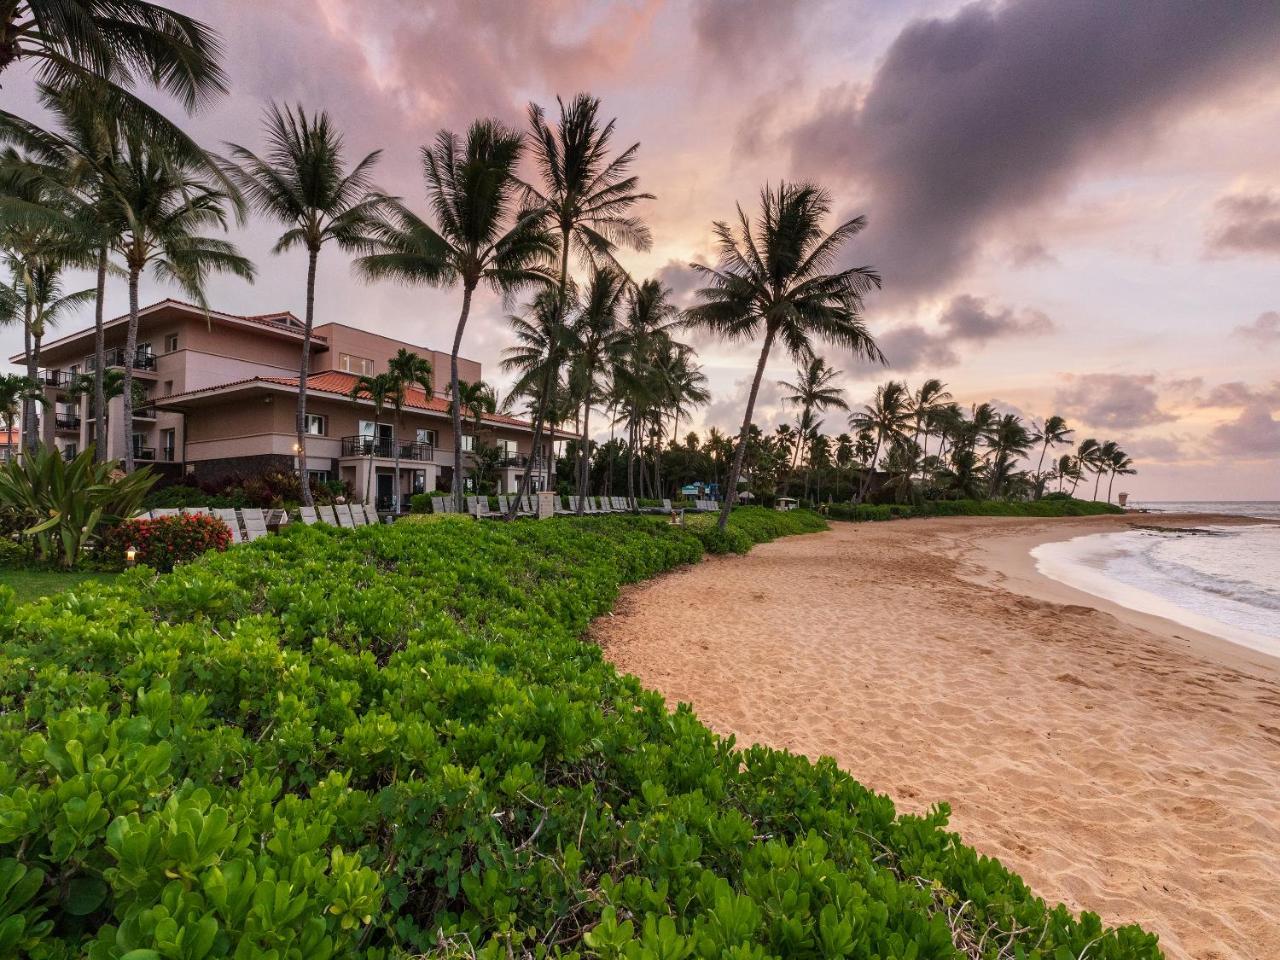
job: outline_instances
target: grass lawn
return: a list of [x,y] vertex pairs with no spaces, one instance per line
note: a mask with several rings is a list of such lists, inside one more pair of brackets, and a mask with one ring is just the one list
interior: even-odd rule
[[29,602],[43,596],[59,592],[89,581],[107,581],[113,579],[118,574],[107,572],[66,572],[47,570],[0,569],[0,583],[13,589],[17,595],[19,602]]

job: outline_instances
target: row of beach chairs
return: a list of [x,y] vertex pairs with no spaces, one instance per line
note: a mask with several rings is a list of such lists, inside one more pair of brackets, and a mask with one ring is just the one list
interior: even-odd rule
[[311,508],[299,507],[299,521],[307,525],[319,523],[346,528],[352,528],[378,524],[380,520],[375,509],[363,503],[323,505]]
[[[583,515],[595,515],[615,513],[631,513],[636,512],[629,507],[626,497],[586,497],[582,511]],[[556,515],[577,515],[580,497],[569,497],[567,509],[557,503]],[[638,512],[671,513],[672,507],[670,499],[663,499],[661,507],[638,507]]]
[[181,508],[159,508],[137,514],[138,518],[156,519],[184,515],[211,515],[223,521],[230,528],[232,543],[252,541],[268,534],[270,526],[278,527],[288,522],[288,516],[285,510],[256,508],[227,508],[185,507]]
[[720,509],[720,505],[718,501],[712,500],[700,500],[693,500],[695,512],[715,512]]

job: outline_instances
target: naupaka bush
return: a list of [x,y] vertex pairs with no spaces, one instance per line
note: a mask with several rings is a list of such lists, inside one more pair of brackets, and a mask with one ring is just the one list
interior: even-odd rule
[[[660,519],[617,517],[494,524],[447,518],[348,531],[300,527],[157,576],[144,569],[22,607],[0,589],[0,954],[43,958],[278,958],[583,955],[603,958],[818,957],[885,958],[1030,957],[1155,958],[1155,939],[1134,927],[1104,931],[1096,917],[1047,908],[1012,874],[947,833],[944,805],[924,817],[903,815],[834,766],[758,746],[743,751],[613,669],[583,636],[592,618],[609,610],[620,586],[701,558],[697,537]],[[734,522],[753,539],[816,527],[812,516],[744,511]]]

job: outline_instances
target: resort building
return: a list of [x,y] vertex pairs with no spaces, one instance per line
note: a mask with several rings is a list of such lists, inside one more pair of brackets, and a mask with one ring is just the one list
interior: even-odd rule
[[[242,317],[165,299],[140,310],[136,355],[125,358],[126,316],[105,323],[107,368],[121,370],[128,360],[134,373],[135,404],[129,437],[136,460],[152,463],[171,482],[213,484],[272,471],[297,469],[296,410],[303,323],[289,312]],[[454,474],[452,425],[449,410],[449,354],[403,342],[338,322],[314,327],[307,392],[307,467],[315,480],[347,482],[358,498],[388,510],[414,493],[449,490]],[[42,346],[40,380],[49,403],[40,414],[42,439],[70,456],[95,440],[92,390],[78,389],[94,365],[94,332],[91,326]],[[500,492],[514,492],[529,469],[533,489],[547,489],[553,466],[548,442],[534,455],[530,423],[503,415],[484,415],[477,430],[473,418],[464,417],[464,481],[469,479],[476,451],[488,451]],[[386,372],[388,360],[404,347],[432,364],[434,392],[429,396],[417,387],[408,390],[399,418],[389,407],[377,418],[371,399],[350,397],[359,376]],[[124,456],[125,430],[115,428],[123,414],[123,398],[117,395],[107,402],[107,453],[112,459]],[[483,377],[479,362],[459,358],[459,378],[472,383]],[[9,359],[25,364],[24,354]]]

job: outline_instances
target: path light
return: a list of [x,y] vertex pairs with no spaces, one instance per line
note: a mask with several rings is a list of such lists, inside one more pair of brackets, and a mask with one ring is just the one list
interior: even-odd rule
[[126,566],[131,567],[135,566],[137,557],[137,548],[131,545],[127,547],[125,552]]

